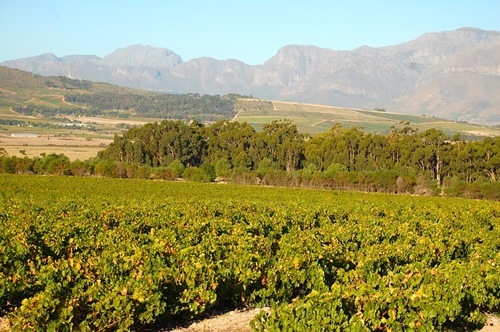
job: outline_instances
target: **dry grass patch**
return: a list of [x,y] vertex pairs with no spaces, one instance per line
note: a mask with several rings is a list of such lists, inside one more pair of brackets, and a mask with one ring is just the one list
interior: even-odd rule
[[69,135],[51,136],[53,135],[40,135],[36,137],[16,137],[4,135],[0,137],[0,147],[5,149],[9,156],[16,156],[21,157],[26,156],[31,158],[39,156],[43,153],[47,154],[54,153],[66,155],[71,161],[76,159],[85,160],[96,157],[98,152],[106,148],[112,141],[112,139],[94,138],[91,139],[87,138]]

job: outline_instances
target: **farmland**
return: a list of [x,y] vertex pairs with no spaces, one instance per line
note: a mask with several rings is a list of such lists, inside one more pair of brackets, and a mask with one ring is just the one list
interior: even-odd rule
[[279,331],[290,325],[297,330],[333,331],[416,330],[478,328],[483,325],[485,312],[500,312],[500,253],[500,206],[497,202],[460,199],[387,195],[318,190],[226,185],[201,183],[45,176],[1,175],[0,234],[1,248],[0,299],[2,314],[8,317],[13,330],[140,330],[218,310],[245,307],[271,306],[270,314],[263,313],[252,322],[254,330]]
[[242,100],[239,105],[240,109],[234,120],[241,122],[245,121],[256,128],[261,129],[263,125],[274,120],[288,119],[297,126],[300,132],[314,135],[326,131],[338,122],[345,128],[361,127],[367,132],[388,134],[392,127],[401,128],[407,126],[423,131],[433,128],[441,130],[449,135],[458,132],[471,136],[498,136],[500,132],[499,128],[491,128],[483,126],[446,120],[432,117],[402,114],[378,110],[368,110],[321,105],[276,101],[268,101],[267,105],[260,100]]

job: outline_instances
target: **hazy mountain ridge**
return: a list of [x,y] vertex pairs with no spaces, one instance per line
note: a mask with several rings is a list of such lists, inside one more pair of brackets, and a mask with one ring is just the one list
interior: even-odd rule
[[486,124],[500,124],[500,32],[468,28],[464,28],[453,31],[425,34],[414,40],[400,44],[378,48],[363,46],[350,51],[338,51],[311,46],[293,45],[284,46],[272,57],[262,65],[249,65],[237,60],[221,60],[205,57],[185,61],[170,49],[133,45],[115,51],[103,58],[92,56],[66,56],[61,58],[49,53],[34,57],[4,62],[2,65],[29,71],[42,75],[59,75],[106,82],[138,88],[182,93],[193,92],[209,94],[220,94],[233,93],[250,94],[261,98],[365,108],[380,107],[403,113],[423,114]]

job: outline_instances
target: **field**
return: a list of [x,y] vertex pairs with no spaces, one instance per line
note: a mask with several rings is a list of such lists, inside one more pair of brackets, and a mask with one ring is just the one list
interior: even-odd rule
[[79,121],[83,126],[79,128],[68,128],[67,124],[50,121],[54,126],[47,128],[42,127],[12,126],[0,125],[0,147],[4,148],[10,156],[27,156],[31,158],[38,156],[43,153],[48,154],[52,153],[65,154],[71,160],[86,160],[97,156],[98,151],[105,149],[113,140],[115,134],[122,134],[128,127],[142,125],[154,120],[161,121],[160,119],[152,119],[134,118],[125,120],[113,118],[79,117],[74,117],[68,116],[64,118],[74,121]]
[[[9,155],[34,157],[44,153],[63,153],[73,160],[77,159],[84,160],[95,157],[98,151],[102,149],[112,141],[115,134],[120,134],[132,125],[140,125],[150,122],[159,121],[159,119],[148,119],[131,117],[126,119],[116,118],[71,116],[71,115],[47,117],[25,115],[12,111],[15,106],[31,106],[44,107],[52,109],[82,109],[81,105],[72,104],[64,99],[65,95],[76,93],[94,93],[105,92],[126,94],[131,93],[151,93],[102,83],[92,83],[89,88],[86,84],[90,82],[69,80],[63,77],[44,77],[0,66],[0,148],[4,148]],[[37,136],[26,138],[27,134],[33,134]]]
[[486,312],[500,312],[500,206],[498,202],[312,190],[199,183],[43,176],[0,176],[0,245],[0,299],[2,314],[9,318],[13,330],[118,330],[172,327],[172,323],[214,311],[246,307],[270,306],[270,314],[262,313],[251,324],[256,331],[279,331],[291,327],[299,331],[383,330],[404,331],[481,328]]
[[5,149],[9,156],[18,155],[16,156],[38,157],[43,154],[48,154],[52,153],[61,154],[65,154],[71,160],[87,160],[97,156],[98,151],[103,150],[112,140],[104,138],[81,137],[69,134],[67,135],[55,134],[39,135],[30,137],[25,134],[19,134],[19,136],[9,136],[5,135],[0,135],[0,146]]
[[432,128],[440,129],[447,134],[452,134],[458,132],[468,135],[477,136],[496,136],[500,135],[500,130],[494,128],[445,120],[437,118],[401,114],[371,110],[366,110],[320,105],[276,101],[272,101],[272,108],[263,108],[261,100],[246,100],[245,109],[240,111],[234,119],[240,122],[245,121],[259,130],[263,124],[269,123],[274,120],[288,119],[298,126],[299,131],[313,135],[326,131],[336,123],[340,123],[344,128],[362,127],[365,131],[388,134],[393,126],[399,128],[407,126],[423,131]]

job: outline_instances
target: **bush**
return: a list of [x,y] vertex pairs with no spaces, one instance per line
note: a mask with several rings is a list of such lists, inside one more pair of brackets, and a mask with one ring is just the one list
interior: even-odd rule
[[64,175],[68,175],[70,172],[70,162],[68,157],[63,154],[50,154],[42,158],[39,164],[38,174],[43,174]]
[[151,168],[148,166],[141,166],[139,167],[138,167],[135,173],[135,178],[147,179],[151,178],[152,172]]
[[174,179],[177,178],[181,177],[185,169],[185,168],[181,161],[177,160],[175,160],[171,162],[167,167],[172,173],[174,175]]
[[178,176],[176,171],[167,167],[155,167],[157,168],[153,168],[153,175],[155,179],[171,180],[175,180]]
[[475,182],[469,184],[463,181],[454,181],[450,186],[445,189],[446,196],[455,197],[463,197],[471,199],[483,199],[500,200],[500,182]]
[[95,174],[100,176],[109,177],[116,177],[117,171],[115,163],[111,160],[107,159],[102,159],[96,163],[95,168]]
[[82,161],[78,160],[76,160],[70,163],[70,172],[72,175],[79,176],[86,176],[91,175],[93,170],[89,163]]
[[495,200],[500,200],[500,182],[487,182],[480,184],[481,192],[483,196],[483,198]]
[[202,169],[198,167],[188,167],[190,168],[186,168],[182,174],[183,178],[191,181],[200,182],[210,182],[211,178],[210,174],[208,174]]
[[4,157],[2,160],[1,167],[2,165],[2,173],[13,174],[15,174],[16,173],[15,162],[13,159],[14,158]]
[[218,160],[215,166],[215,172],[217,177],[227,177],[230,175],[231,171],[231,165],[228,160],[224,158],[225,159],[222,159]]

